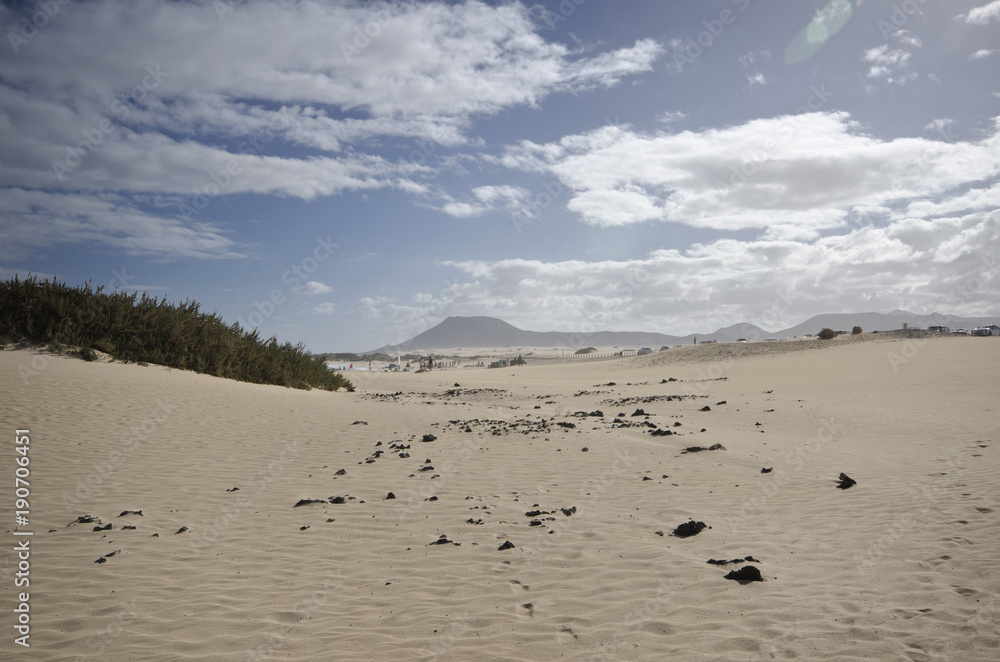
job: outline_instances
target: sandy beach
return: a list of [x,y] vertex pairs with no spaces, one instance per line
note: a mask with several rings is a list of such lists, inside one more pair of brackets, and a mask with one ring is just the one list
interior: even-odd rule
[[[356,392],[303,391],[235,382],[156,366],[78,360],[26,349],[0,351],[5,496],[0,501],[8,550],[0,556],[5,625],[0,657],[48,660],[995,660],[1000,658],[1000,379],[1000,338],[907,338],[867,335],[863,339],[771,344],[758,352],[721,344],[611,360],[549,362],[504,369],[462,368],[421,373],[352,372]],[[30,588],[15,588],[14,516],[15,429],[30,429],[30,523]],[[14,643],[18,592],[30,591],[30,651]],[[726,580],[728,572],[756,567],[763,581]],[[681,538],[673,531],[689,520],[707,525],[696,535]],[[857,483],[838,490],[842,473]]]

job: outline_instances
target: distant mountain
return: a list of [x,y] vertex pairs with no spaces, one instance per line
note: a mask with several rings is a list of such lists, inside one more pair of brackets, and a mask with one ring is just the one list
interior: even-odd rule
[[616,346],[635,349],[646,346],[656,350],[665,345],[691,344],[695,339],[731,342],[740,337],[752,337],[741,329],[758,330],[760,339],[767,333],[750,324],[734,325],[710,334],[692,334],[682,337],[652,332],[604,331],[588,333],[560,332],[540,332],[523,330],[499,319],[484,316],[472,317],[455,316],[446,319],[436,326],[398,345],[388,345],[372,351],[394,354],[422,350],[458,348],[501,347],[519,348],[538,347],[560,347],[568,349],[576,349],[589,346]]
[[741,323],[721,328],[712,333],[678,336],[649,332],[605,331],[586,333],[526,331],[496,318],[483,316],[469,317],[449,317],[434,327],[398,345],[387,345],[367,353],[399,353],[458,348],[554,348],[577,349],[589,346],[618,347],[635,349],[649,347],[655,350],[664,345],[674,346],[706,341],[733,342],[743,337],[755,342],[771,337],[779,339],[814,335],[824,328],[850,332],[854,326],[861,326],[864,332],[902,329],[904,322],[911,328],[924,329],[932,325],[945,325],[953,329],[962,327],[970,329],[983,324],[1000,324],[1000,317],[981,317],[971,318],[934,314],[923,315],[897,309],[889,313],[868,312],[817,315],[802,323],[780,331],[770,332],[749,323]]
[[800,337],[806,334],[816,334],[825,327],[837,331],[841,330],[850,332],[854,326],[860,326],[864,332],[902,329],[904,322],[911,328],[925,329],[933,325],[944,325],[953,329],[960,328],[972,329],[982,324],[1000,324],[1000,317],[960,317],[935,313],[923,315],[897,309],[887,314],[874,312],[860,313],[826,314],[814,316],[805,322],[771,334],[777,338],[790,338],[794,336]]
[[729,338],[733,341],[743,338],[750,340],[760,340],[772,336],[771,332],[765,330],[752,324],[744,322],[719,329],[712,335],[721,340],[721,337]]

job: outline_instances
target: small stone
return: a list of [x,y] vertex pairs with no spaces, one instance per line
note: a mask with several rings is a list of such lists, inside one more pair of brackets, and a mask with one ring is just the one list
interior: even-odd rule
[[393,492],[388,492],[387,496],[385,498],[386,500],[395,499],[397,498]]
[[422,438],[421,442],[432,442],[436,440],[438,438],[434,435],[432,434],[425,434]]
[[515,545],[508,540],[498,548],[498,551],[501,551],[515,548]]

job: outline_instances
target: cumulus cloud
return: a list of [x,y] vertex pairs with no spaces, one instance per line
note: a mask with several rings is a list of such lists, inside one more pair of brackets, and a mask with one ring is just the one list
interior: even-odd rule
[[916,78],[916,73],[907,70],[911,59],[911,54],[907,51],[900,49],[892,49],[886,44],[865,51],[862,60],[871,64],[866,77],[891,85],[901,85]]
[[970,10],[965,17],[965,22],[969,24],[987,25],[992,22],[1000,20],[1000,0],[994,0],[993,2]]
[[810,238],[825,230],[841,227],[859,209],[897,206],[918,197],[939,196],[1000,174],[1000,135],[995,126],[991,135],[974,142],[903,138],[885,141],[871,137],[844,112],[820,112],[756,120],[730,127],[698,131],[642,133],[625,127],[606,127],[543,144],[527,141],[508,147],[497,161],[511,168],[552,175],[560,185],[566,208],[578,214],[583,222],[603,227],[655,220],[730,231],[752,228],[766,229],[771,237]]
[[[709,331],[739,321],[746,321],[776,331],[819,313],[863,307],[874,310],[915,307],[917,312],[947,311],[956,314],[991,314],[984,306],[1000,297],[1000,265],[990,247],[1000,245],[1000,212],[982,210],[932,218],[903,216],[882,227],[868,225],[809,241],[783,240],[738,241],[725,239],[683,250],[655,250],[642,259],[624,260],[547,262],[536,260],[463,261],[444,263],[462,272],[468,280],[435,297],[422,298],[404,306],[389,298],[362,300],[361,304],[368,314],[398,332],[400,342],[452,315],[492,315],[531,330],[593,331],[623,328],[683,334]],[[970,296],[968,285],[975,278],[977,290]],[[983,207],[988,201],[980,200],[967,206]]]

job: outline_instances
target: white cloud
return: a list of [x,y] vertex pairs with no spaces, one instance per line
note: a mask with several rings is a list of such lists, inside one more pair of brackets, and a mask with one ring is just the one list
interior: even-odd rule
[[685,118],[687,115],[681,111],[664,111],[656,118],[661,122],[665,124],[670,124]]
[[771,54],[769,50],[764,49],[762,50],[752,51],[739,55],[738,57],[739,63],[745,67],[752,66],[760,60],[771,60]]
[[441,211],[449,215],[460,218],[467,218],[481,215],[490,209],[487,205],[476,205],[468,203],[451,201],[445,204],[441,207]]
[[908,31],[903,29],[898,29],[893,35],[893,37],[905,45],[917,48],[921,48],[923,44],[920,39]]
[[[391,188],[425,195],[428,189],[417,180],[431,171],[423,157],[393,162],[363,153],[372,140],[424,141],[446,147],[471,143],[465,133],[474,118],[492,115],[512,106],[535,106],[552,93],[573,93],[616,85],[629,76],[650,70],[663,48],[649,38],[617,50],[585,52],[543,39],[529,9],[518,2],[493,6],[472,0],[462,3],[329,3],[316,0],[248,1],[219,18],[213,2],[97,1],[60,5],[60,16],[36,34],[18,57],[0,59],[0,115],[21,129],[1,133],[0,185],[51,189],[137,191],[186,194],[195,188],[220,186],[222,195],[247,192],[283,194],[308,199],[349,190]],[[52,163],[63,161],[79,145],[83,153],[80,164],[58,178]],[[326,153],[317,156],[287,157],[288,147],[299,145]],[[211,178],[229,166],[239,171],[223,186]],[[0,7],[0,24],[17,21],[14,10]]]
[[310,308],[307,312],[311,314],[333,314],[335,311],[335,304],[331,302],[326,302]]
[[0,258],[12,260],[22,247],[41,248],[68,243],[98,243],[117,247],[127,254],[171,258],[185,257],[202,258],[224,258],[243,257],[243,252],[222,228],[203,222],[185,222],[179,219],[155,215],[142,210],[132,201],[122,196],[56,193],[8,187],[0,197],[0,235],[5,239],[0,244]]
[[333,287],[330,286],[318,281],[309,281],[302,286],[296,289],[296,292],[300,294],[310,295],[319,294],[327,294],[333,291]]
[[475,203],[458,201],[450,199],[439,209],[452,216],[463,218],[477,216],[502,206],[511,213],[526,213],[528,200],[530,192],[522,187],[507,185],[489,185],[472,188],[472,193],[476,200]]
[[767,84],[768,80],[766,76],[761,72],[756,72],[755,74],[747,76],[748,84],[749,88],[753,88],[755,84],[763,86]]
[[[655,250],[639,260],[569,261],[516,260],[447,262],[472,280],[453,286],[440,297],[414,300],[412,305],[400,305],[390,298],[363,300],[362,308],[398,333],[399,341],[411,337],[449,315],[491,315],[532,330],[592,331],[624,328],[682,334],[707,331],[739,321],[748,321],[769,330],[778,330],[816,314],[839,310],[857,310],[860,301],[873,310],[890,310],[920,302],[924,313],[940,310],[958,314],[995,314],[1000,291],[1000,269],[988,247],[1000,244],[1000,214],[992,211],[932,219],[900,218],[884,227],[863,226],[841,234],[804,241],[776,240],[738,241],[727,239],[683,250]],[[976,274],[982,282],[974,296],[962,295],[961,286]]]
[[912,56],[909,52],[901,49],[892,49],[886,44],[867,50],[861,59],[872,64],[867,73],[868,78],[879,80],[887,84],[901,85],[916,78],[916,73],[906,71]]
[[1000,0],[994,0],[993,2],[973,9],[969,11],[965,18],[966,23],[971,24],[986,25],[996,20],[1000,20]]
[[1000,50],[996,49],[980,49],[969,55],[968,58],[971,61],[979,60],[984,59],[996,53],[1000,52]]
[[976,142],[948,142],[918,138],[879,140],[869,135],[845,113],[816,113],[756,120],[727,128],[699,131],[639,133],[624,127],[603,127],[592,132],[566,136],[554,143],[539,144],[526,141],[508,148],[498,161],[506,166],[555,177],[563,192],[555,198],[589,224],[611,226],[652,220],[681,222],[692,226],[728,230],[765,227],[771,237],[808,239],[820,232],[842,226],[854,209],[898,205],[918,198],[941,197],[970,184],[1000,175],[1000,132]]

